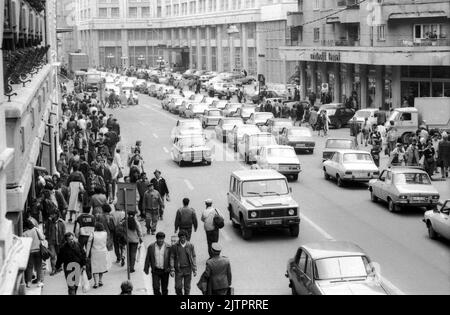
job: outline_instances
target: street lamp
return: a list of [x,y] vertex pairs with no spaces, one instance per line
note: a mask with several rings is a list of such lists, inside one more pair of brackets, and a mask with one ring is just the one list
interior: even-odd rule
[[145,60],[146,59],[144,55],[140,55],[138,58],[139,62],[140,60],[141,69],[143,66],[143,64]]

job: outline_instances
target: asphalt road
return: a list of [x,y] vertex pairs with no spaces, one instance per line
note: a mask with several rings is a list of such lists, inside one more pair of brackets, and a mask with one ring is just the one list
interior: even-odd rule
[[[325,181],[321,169],[321,156],[325,141],[324,137],[317,137],[317,149],[314,155],[299,155],[303,171],[298,182],[291,182],[295,200],[299,203],[302,219],[299,239],[290,237],[287,231],[258,233],[251,241],[244,241],[237,230],[232,227],[230,221],[221,232],[220,241],[224,248],[223,254],[231,259],[234,285],[236,294],[261,295],[265,294],[286,295],[291,293],[287,280],[284,276],[288,259],[294,256],[297,249],[301,244],[330,239],[351,241],[361,246],[380,267],[382,277],[389,290],[394,294],[450,294],[450,243],[443,241],[433,241],[429,239],[423,221],[423,211],[408,211],[398,214],[389,214],[385,205],[372,203],[366,185],[361,185],[339,188],[332,182]],[[152,174],[155,169],[161,169],[171,191],[171,202],[167,204],[165,219],[159,223],[158,230],[164,231],[169,237],[173,235],[175,214],[185,196],[190,198],[199,218],[204,208],[204,200],[211,197],[215,202],[215,206],[227,215],[227,196],[230,174],[234,171],[248,167],[234,156],[234,152],[215,140],[213,129],[207,130],[217,160],[210,166],[190,166],[181,168],[172,161],[170,153],[171,148],[170,135],[178,117],[162,110],[159,101],[141,94],[139,106],[112,111],[121,124],[123,144],[128,150],[138,140],[142,140],[146,172]],[[204,268],[208,256],[205,232],[201,223],[198,232],[193,234],[192,243],[196,246],[199,275],[193,281],[192,295],[201,293],[195,286]],[[337,131],[331,130],[330,135],[342,136],[349,134],[347,129]],[[155,237],[146,237],[147,244]]]

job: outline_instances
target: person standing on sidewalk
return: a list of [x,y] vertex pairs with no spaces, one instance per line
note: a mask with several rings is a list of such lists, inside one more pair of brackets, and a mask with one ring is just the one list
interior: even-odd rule
[[24,224],[25,230],[23,234],[24,237],[32,238],[32,241],[28,263],[25,273],[25,279],[26,287],[30,289],[33,274],[33,270],[35,270],[37,276],[38,286],[41,287],[44,285],[43,278],[43,270],[42,268],[43,262],[40,250],[40,244],[45,238],[44,234],[35,226],[31,220],[26,220]]
[[54,276],[57,273],[56,266],[57,257],[61,247],[64,242],[64,238],[66,231],[65,222],[60,218],[59,213],[53,213],[47,222],[45,232],[45,236],[48,242],[48,248],[50,252],[50,259],[52,271],[50,276]]
[[145,275],[148,275],[151,267],[153,290],[155,295],[159,296],[164,295],[168,295],[168,287],[170,271],[170,259],[171,249],[170,245],[165,242],[165,233],[159,232],[156,236],[156,242],[152,244],[148,247],[144,268]]
[[163,201],[163,206],[160,210],[160,213],[159,218],[162,222],[163,218],[164,210],[164,199],[165,201],[170,202],[169,190],[165,179],[161,177],[161,171],[157,170],[156,169],[154,173],[155,177],[150,182],[154,185],[155,191],[156,189],[159,193]]
[[[78,241],[83,248],[87,245],[88,240],[90,236],[95,230],[96,219],[94,215],[90,214],[91,210],[91,206],[87,206],[83,208],[83,213],[76,219],[74,227],[74,234],[77,235]],[[76,230],[78,226],[78,231]]]
[[[186,233],[182,231],[178,234],[179,240],[172,248],[170,259],[170,266],[171,270],[170,275],[171,277],[175,277],[175,286],[176,294],[179,295],[190,295],[192,276],[192,274],[195,278],[197,274],[196,257],[194,245],[187,241]],[[183,293],[183,287],[184,289],[184,294]]]
[[68,232],[65,236],[65,242],[60,251],[56,264],[56,269],[59,271],[63,267],[66,280],[68,288],[68,295],[76,295],[81,276],[86,267],[86,253],[83,247],[76,240],[73,233]]
[[217,243],[212,244],[212,249],[213,257],[209,259],[206,263],[206,269],[204,273],[203,273],[199,282],[199,286],[201,290],[204,295],[227,295],[231,287],[232,282],[232,278],[231,267],[229,259],[221,255],[222,247]]
[[196,214],[193,208],[189,207],[190,201],[187,197],[183,201],[183,207],[178,210],[176,215],[175,224],[175,235],[178,231],[178,230],[186,232],[188,242],[191,240],[192,231],[193,227],[196,233],[198,226],[198,222]]
[[223,216],[218,210],[213,207],[213,200],[209,199],[205,201],[206,208],[202,214],[201,220],[204,222],[204,226],[206,233],[208,248],[208,252],[211,259],[212,253],[211,244],[219,242],[219,228],[215,225],[214,221],[215,215],[219,216],[223,218]]
[[151,183],[148,185],[148,189],[144,196],[144,200],[143,207],[145,209],[147,234],[155,235],[157,227],[158,220],[160,215],[160,211],[164,208],[164,203],[162,198],[159,192],[153,188],[155,184]]
[[[136,213],[135,211],[129,212],[128,217],[128,228],[127,232],[128,242],[128,247],[127,252],[130,269],[130,273],[134,273],[135,269],[136,257],[139,244],[143,243],[141,227],[136,217]],[[121,224],[126,224],[126,221]]]
[[450,142],[448,136],[449,135],[444,134],[443,136],[443,140],[439,143],[438,150],[438,158],[441,168],[441,172],[443,180],[444,179],[449,177],[450,159]]

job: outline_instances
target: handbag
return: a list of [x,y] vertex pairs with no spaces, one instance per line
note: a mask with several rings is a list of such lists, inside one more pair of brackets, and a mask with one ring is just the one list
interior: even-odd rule
[[224,219],[218,212],[215,208],[216,214],[213,219],[214,227],[215,225],[216,229],[220,229],[224,228],[225,224]]
[[36,233],[40,241],[40,251],[41,257],[43,261],[47,261],[51,256],[51,254],[48,248],[44,244],[44,240],[42,240],[37,230],[35,230]]

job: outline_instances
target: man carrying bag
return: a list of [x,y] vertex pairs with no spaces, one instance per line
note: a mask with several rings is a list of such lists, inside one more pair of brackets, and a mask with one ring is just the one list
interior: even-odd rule
[[219,240],[219,232],[224,226],[224,217],[217,209],[213,208],[213,200],[209,199],[205,201],[206,208],[203,213],[201,219],[204,223],[204,226],[207,238],[209,256],[211,259],[213,255],[211,247],[213,243],[217,243]]
[[232,278],[231,267],[229,259],[221,255],[222,247],[217,243],[212,243],[212,251],[213,257],[209,259],[206,263],[206,269],[197,285],[204,295],[233,295],[233,289],[231,286],[232,282]]

